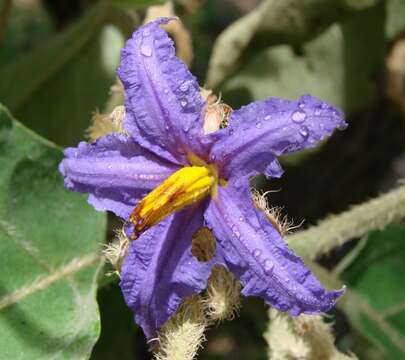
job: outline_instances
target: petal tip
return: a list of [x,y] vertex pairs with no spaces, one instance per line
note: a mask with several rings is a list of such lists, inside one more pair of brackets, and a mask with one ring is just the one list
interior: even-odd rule
[[159,17],[147,23],[138,29],[135,33],[139,31],[142,28],[149,27],[147,26],[153,25],[157,25],[166,24],[173,20],[180,20],[178,16],[171,16],[169,17]]

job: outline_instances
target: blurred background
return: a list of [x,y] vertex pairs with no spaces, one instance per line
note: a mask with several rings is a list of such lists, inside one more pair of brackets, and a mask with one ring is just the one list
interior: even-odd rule
[[[329,215],[338,213],[391,189],[405,176],[405,0],[177,0],[173,2],[141,0],[1,0],[0,5],[0,100],[22,124],[62,147],[75,145],[85,136],[94,112],[109,112],[123,101],[115,75],[124,41],[145,19],[176,14],[183,23],[167,28],[175,42],[178,55],[184,60],[203,86],[214,91],[227,104],[235,109],[254,100],[275,96],[294,99],[303,94],[310,93],[343,108],[350,126],[313,150],[290,155],[281,159],[286,174],[278,180],[255,179],[255,186],[262,191],[273,190],[269,198],[270,206],[280,206],[284,215],[306,228]],[[334,310],[330,316],[339,349],[353,351],[361,359],[405,359],[405,286],[400,276],[405,264],[405,232],[402,224],[387,230],[370,234],[366,250],[341,274],[345,282],[358,291],[377,309],[393,301],[401,307],[389,321],[401,337],[399,343],[383,339],[375,325],[354,326],[343,311]],[[268,319],[266,306],[259,299],[245,299],[238,317],[208,330],[206,344],[200,355],[200,359],[267,359],[264,336]],[[98,294],[101,318],[101,336],[93,350],[92,359],[151,359],[141,329],[136,327],[119,291],[117,278],[112,278],[101,285]],[[353,239],[320,259],[318,263],[331,270],[358,246],[360,239]],[[110,218],[107,237],[111,239],[117,220]]]

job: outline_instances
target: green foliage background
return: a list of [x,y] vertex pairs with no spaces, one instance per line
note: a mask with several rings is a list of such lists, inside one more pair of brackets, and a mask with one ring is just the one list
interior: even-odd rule
[[[53,2],[40,0],[20,1],[1,0],[0,6],[0,187],[0,359],[151,359],[141,331],[134,325],[131,312],[125,307],[115,277],[106,278],[108,270],[100,255],[101,246],[112,239],[115,220],[93,210],[83,196],[66,191],[57,169],[62,156],[62,147],[73,146],[84,137],[94,111],[110,109],[113,100],[109,89],[116,82],[115,71],[124,41],[141,23],[148,6],[165,3],[157,0],[81,0]],[[405,63],[393,70],[386,64],[398,44],[405,41],[405,0],[331,0],[237,1],[174,1],[174,8],[193,38],[194,59],[191,66],[199,81],[222,95],[222,99],[235,108],[254,100],[275,96],[294,98],[304,93],[311,93],[339,106],[346,112],[350,127],[313,151],[290,155],[282,159],[286,172],[282,179],[270,182],[257,178],[254,185],[261,190],[281,189],[270,197],[271,205],[280,207],[298,223],[305,218],[304,228],[310,227],[329,215],[339,213],[392,189],[405,178]],[[384,203],[393,215],[376,225],[370,220],[341,224],[335,232],[343,237],[317,259],[327,274],[324,281],[331,286],[344,282],[349,290],[333,314],[338,348],[355,352],[360,359],[405,359],[405,287],[402,274],[405,263],[404,201],[399,203]],[[239,318],[208,331],[208,344],[200,354],[202,359],[266,359],[266,345],[262,336],[267,324],[266,308],[259,299],[245,299]],[[405,198],[403,185],[397,199]],[[333,238],[323,227],[325,239]]]

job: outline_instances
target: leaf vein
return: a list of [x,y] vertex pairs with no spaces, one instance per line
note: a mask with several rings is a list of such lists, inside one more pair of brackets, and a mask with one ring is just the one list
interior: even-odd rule
[[35,281],[1,298],[0,299],[0,310],[8,307],[20,301],[26,297],[42,289],[63,278],[65,278],[78,272],[81,270],[94,264],[98,261],[102,259],[102,255],[98,252],[94,252],[79,258],[73,259],[72,261],[56,269],[51,273],[45,276],[38,277]]
[[10,239],[14,241],[16,245],[20,248],[28,255],[41,267],[45,269],[49,272],[52,272],[53,267],[39,256],[40,251],[28,241],[21,236],[17,231],[13,225],[6,221],[0,218],[0,228]]

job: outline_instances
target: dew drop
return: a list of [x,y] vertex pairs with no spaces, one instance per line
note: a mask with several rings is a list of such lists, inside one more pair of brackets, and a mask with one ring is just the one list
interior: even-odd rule
[[300,129],[299,132],[300,135],[305,138],[308,136],[308,132],[306,128],[304,127]]
[[321,110],[318,108],[316,108],[314,112],[315,116],[319,116],[321,114]]
[[169,93],[169,91],[166,87],[166,89],[164,89],[164,93],[167,94]]
[[187,91],[189,88],[189,83],[187,81],[183,82],[180,86],[180,90],[183,92],[187,92]]
[[256,124],[256,128],[259,129],[260,129],[262,125],[261,122],[257,122]]
[[305,121],[306,115],[306,113],[298,110],[298,111],[293,112],[292,116],[292,120],[297,123],[301,123],[301,122]]
[[234,235],[238,238],[240,238],[241,234],[240,233],[235,225],[234,224],[231,228],[233,232]]
[[260,256],[262,252],[260,249],[254,249],[253,254],[254,258],[258,259]]
[[143,56],[150,57],[152,54],[152,49],[149,45],[143,44],[145,45],[141,45],[141,47],[140,51]]
[[267,275],[271,275],[273,273],[274,265],[271,261],[267,259],[267,260],[264,261],[263,265],[265,274]]
[[299,103],[298,107],[299,105],[299,108],[303,109],[305,106],[305,104],[303,103]]
[[245,222],[243,221],[245,220],[243,216],[241,216],[240,218],[239,216],[239,221],[241,222]]
[[187,101],[185,100],[181,100],[181,102],[180,103],[183,108],[185,108],[187,105]]
[[267,115],[264,117],[264,121],[265,120],[267,121],[271,119],[271,115]]

